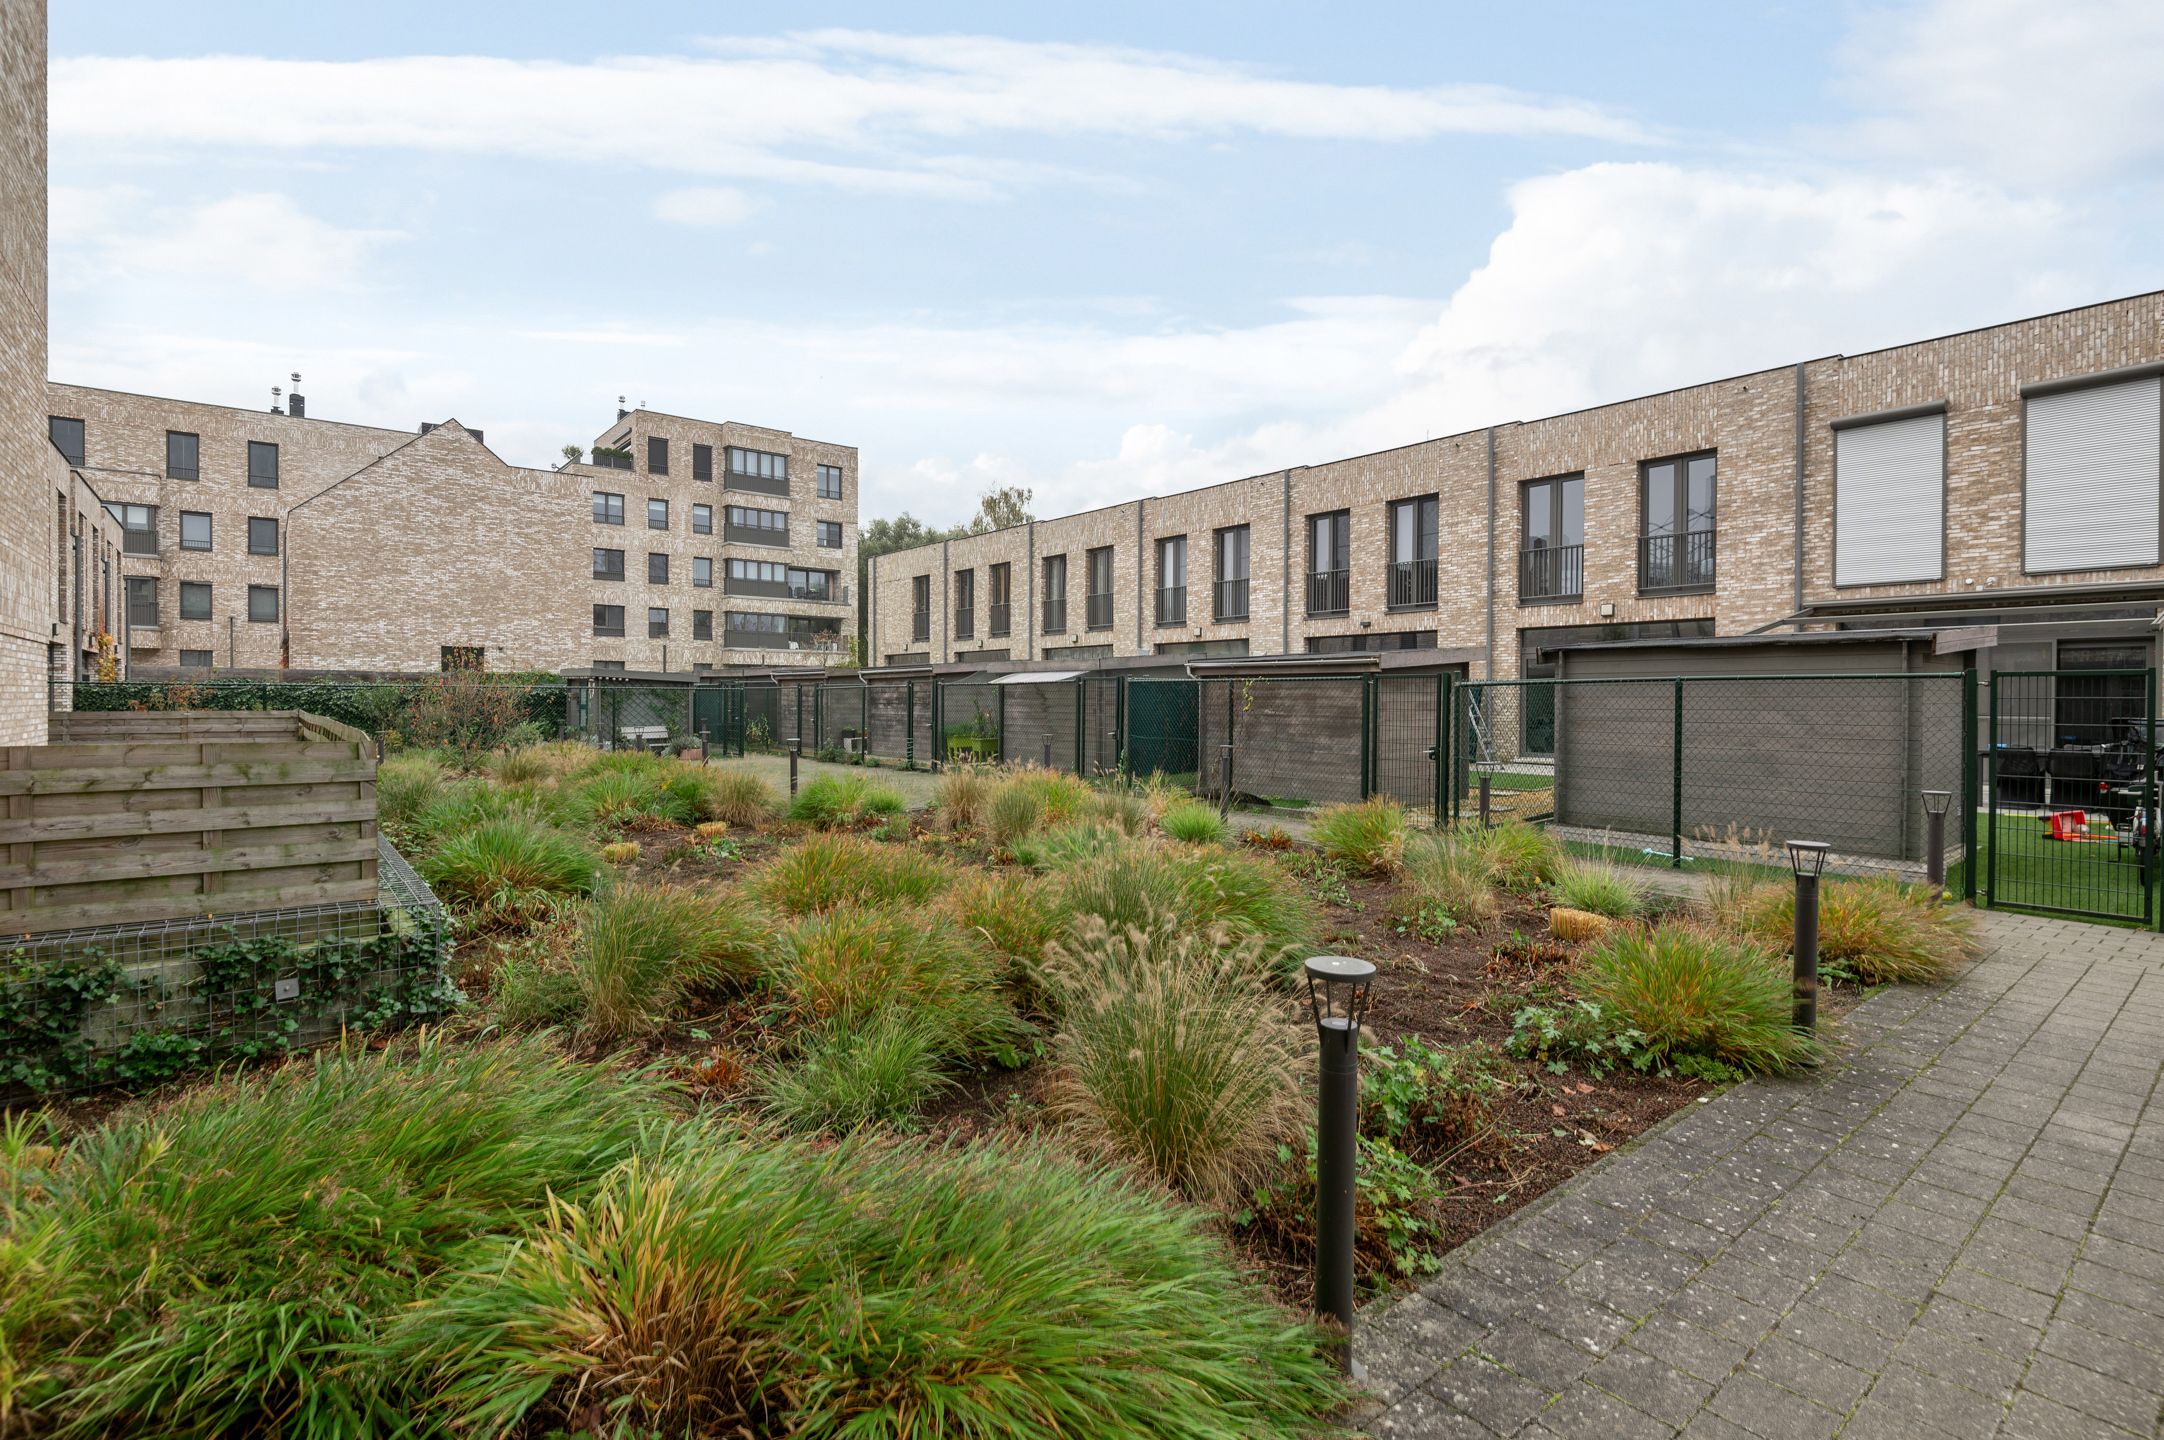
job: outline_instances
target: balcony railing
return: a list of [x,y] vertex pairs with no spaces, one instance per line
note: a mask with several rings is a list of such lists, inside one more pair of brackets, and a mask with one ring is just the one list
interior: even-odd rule
[[1568,599],[1575,600],[1583,595],[1583,545],[1532,548],[1521,550],[1519,572],[1519,598],[1524,601]]
[[789,482],[786,476],[774,477],[750,474],[729,469],[724,475],[724,489],[742,491],[785,497],[790,493]]
[[1716,531],[1691,531],[1683,534],[1643,535],[1639,543],[1639,587],[1642,592],[1681,592],[1711,590],[1715,585]]
[[1086,625],[1091,630],[1110,629],[1113,622],[1113,596],[1108,593],[1088,595],[1086,603]]
[[994,637],[1002,637],[1010,634],[1011,620],[1011,605],[1004,603],[993,603],[988,608],[988,635]]
[[621,620],[613,624],[598,623],[593,626],[593,635],[598,638],[622,638],[625,634],[625,625]]
[[1433,557],[1409,561],[1392,562],[1388,567],[1387,586],[1387,606],[1391,609],[1433,608],[1437,602],[1437,562]]
[[928,642],[931,631],[929,612],[917,611],[912,615],[912,642]]
[[1187,589],[1183,586],[1173,587],[1160,587],[1156,593],[1156,623],[1161,626],[1183,625],[1186,621],[1186,605]]
[[1341,569],[1310,573],[1307,577],[1307,614],[1314,616],[1342,614],[1349,611],[1349,570]]
[[842,648],[840,632],[793,633],[758,630],[752,631],[725,629],[723,643],[728,648],[789,651],[837,652]]
[[974,609],[957,609],[953,617],[953,633],[955,639],[974,639]]
[[819,603],[832,603],[840,598],[838,589],[828,586],[808,586],[781,581],[763,580],[725,575],[723,584],[724,594],[767,598],[780,598]]
[[1065,600],[1047,600],[1043,605],[1042,632],[1046,634],[1063,634],[1067,627],[1067,613]]
[[726,543],[748,544],[787,548],[791,543],[788,528],[773,529],[725,523],[723,537]]
[[1213,619],[1218,622],[1240,621],[1249,618],[1249,580],[1244,578],[1215,581],[1213,601]]

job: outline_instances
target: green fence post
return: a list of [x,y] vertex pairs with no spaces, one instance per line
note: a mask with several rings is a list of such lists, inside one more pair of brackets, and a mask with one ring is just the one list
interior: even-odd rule
[[1990,687],[1989,718],[1986,740],[1988,761],[1983,778],[1987,797],[1987,862],[1984,902],[1987,907],[1995,904],[1997,894],[1996,871],[1998,828],[1996,770],[1997,764],[1998,708],[1997,679],[1995,675]]
[[[2140,801],[2143,808],[2143,822],[2148,823],[2154,795],[2154,759],[2156,751],[2156,670],[2152,667],[2144,673],[2145,699],[2145,724],[2144,779]],[[2137,863],[2141,867],[2144,904],[2144,927],[2164,928],[2164,908],[2155,904],[2158,872],[2158,839],[2152,823],[2148,857],[2137,851]],[[2141,827],[2134,829],[2137,836]]]
[[1007,708],[1008,686],[996,686],[998,696],[997,711],[999,731],[999,736],[995,749],[995,760],[1004,763],[1007,745]]
[[1684,729],[1683,724],[1684,700],[1684,679],[1678,676],[1674,682],[1673,746],[1672,767],[1672,837],[1671,867],[1680,869],[1682,862],[1681,840],[1682,834]]
[[1452,678],[1447,671],[1437,675],[1436,689],[1433,757],[1433,826],[1438,832],[1445,828],[1444,783],[1448,714]]
[[1087,683],[1084,678],[1078,677],[1069,682],[1075,689],[1075,773],[1078,777],[1086,775],[1086,707]]
[[813,718],[812,722],[814,753],[820,748],[824,732],[824,686],[814,682],[813,689]]
[[1359,765],[1359,799],[1365,801],[1370,795],[1370,771],[1372,760],[1372,729],[1374,713],[1373,676],[1363,676],[1360,680],[1361,690],[1360,694],[1361,704]]
[[1977,690],[1978,672],[1972,660],[1963,670],[1961,715],[1964,870],[1963,898],[1973,904],[1977,896],[1978,810],[1980,798],[1977,793],[1978,778]]
[[945,683],[935,678],[932,682],[930,723],[931,767],[936,770],[942,767],[945,759],[944,722],[944,693]]
[[915,691],[913,680],[906,680],[904,684],[905,692],[905,769],[914,770],[914,732]]
[[1128,677],[1121,675],[1115,680],[1114,729],[1114,744],[1116,765],[1120,773],[1132,776],[1132,771],[1128,748]]

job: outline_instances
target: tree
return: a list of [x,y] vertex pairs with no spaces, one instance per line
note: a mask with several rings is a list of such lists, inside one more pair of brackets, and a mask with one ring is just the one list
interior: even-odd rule
[[1028,507],[1033,499],[1033,489],[1021,486],[1001,486],[981,496],[978,514],[967,524],[966,533],[978,534],[1025,524],[1034,519]]
[[581,446],[574,444],[567,444],[562,447],[561,452],[567,462],[572,463],[581,463],[585,454]]
[[877,663],[868,634],[870,566],[873,559],[883,555],[1026,523],[1034,518],[1028,508],[1034,493],[1026,486],[1002,486],[981,495],[978,512],[967,524],[948,528],[929,525],[905,511],[895,518],[876,518],[861,526],[859,534],[857,578],[858,618],[858,654],[863,663]]

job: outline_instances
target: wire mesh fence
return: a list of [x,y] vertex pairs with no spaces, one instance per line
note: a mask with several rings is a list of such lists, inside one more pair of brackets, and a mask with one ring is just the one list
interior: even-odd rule
[[148,1085],[209,1063],[270,1057],[327,1041],[348,1030],[378,1033],[434,1019],[460,999],[448,976],[449,928],[443,907],[392,845],[379,839],[378,900],[47,932],[15,943],[0,961],[0,1103],[115,1084]]

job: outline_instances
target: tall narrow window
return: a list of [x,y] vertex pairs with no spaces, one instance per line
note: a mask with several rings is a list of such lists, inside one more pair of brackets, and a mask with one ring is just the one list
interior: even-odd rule
[[199,461],[200,437],[192,433],[168,431],[166,437],[166,478],[193,481],[199,479]]
[[248,485],[254,488],[279,489],[280,477],[279,446],[275,443],[250,440],[247,447]]
[[1062,634],[1067,629],[1067,555],[1060,554],[1045,557],[1042,563],[1042,631],[1046,634]]
[[1178,626],[1186,623],[1187,567],[1187,538],[1183,536],[1160,538],[1157,543],[1157,566],[1156,623],[1160,626]]
[[840,500],[843,496],[843,480],[841,467],[822,464],[816,467],[816,494],[818,498]]
[[649,473],[655,475],[667,475],[669,471],[669,444],[667,438],[656,436],[649,436],[647,442],[647,468]]
[[710,504],[694,504],[691,508],[691,529],[695,535],[710,535],[713,531],[713,512]]
[[954,573],[953,579],[954,611],[953,623],[955,639],[974,639],[974,570],[965,569]]
[[1087,568],[1086,623],[1089,630],[1102,630],[1112,628],[1114,613],[1113,578],[1114,572],[1114,553],[1112,547],[1097,547],[1089,550],[1086,556]]
[[151,577],[130,576],[125,578],[126,622],[132,628],[156,628],[160,623],[156,579]]
[[696,481],[711,481],[713,477],[713,446],[694,443],[692,447],[692,478]]
[[1244,621],[1249,615],[1250,528],[1242,525],[1218,530],[1215,535],[1215,585],[1212,617],[1219,622]]
[[1583,595],[1583,476],[1570,475],[1527,482],[1522,491],[1523,530],[1520,555],[1519,596],[1524,601],[1575,600]]
[[713,631],[713,611],[701,609],[693,611],[693,632],[691,637],[695,640],[710,641],[714,638]]
[[1645,592],[1710,589],[1715,583],[1716,535],[1716,456],[1711,453],[1647,462],[1642,469],[1639,586]]
[[648,638],[667,638],[669,633],[669,611],[665,608],[653,607],[648,609]]
[[989,566],[988,623],[988,636],[1003,637],[1009,635],[1011,630],[1011,612],[1012,566],[1008,561]]
[[914,641],[925,642],[929,640],[931,631],[930,601],[930,575],[920,575],[912,578],[912,634]]
[[1350,512],[1341,510],[1310,516],[1307,586],[1307,614],[1312,615],[1342,614],[1349,610]]
[[692,585],[697,588],[710,588],[712,584],[712,559],[705,556],[695,556],[692,560]]
[[1435,495],[1393,502],[1390,507],[1390,560],[1386,601],[1390,609],[1426,609],[1435,606],[1438,533],[1438,500]]
[[85,422],[79,418],[49,417],[49,435],[52,443],[62,454],[69,465],[79,467],[85,465]]
[[647,579],[650,584],[669,584],[669,555],[665,552],[649,552],[647,559]]
[[652,530],[667,530],[669,526],[669,502],[665,499],[648,499],[646,509],[647,527]]

